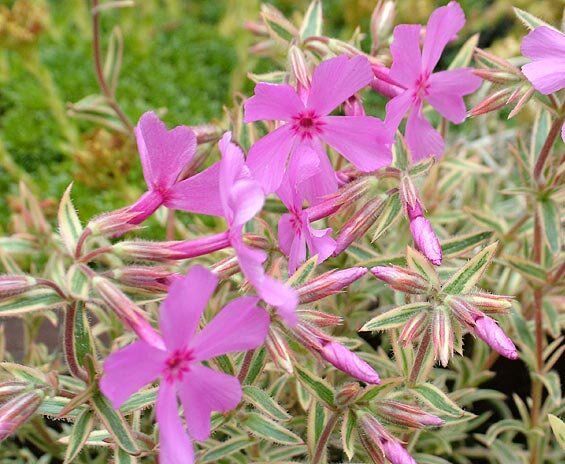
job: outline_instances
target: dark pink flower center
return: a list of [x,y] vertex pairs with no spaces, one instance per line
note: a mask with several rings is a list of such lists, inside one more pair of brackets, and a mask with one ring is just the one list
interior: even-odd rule
[[303,224],[303,215],[301,210],[297,210],[293,208],[293,209],[290,210],[290,223],[292,227],[295,234],[295,235],[300,236],[302,232]]
[[182,381],[183,376],[190,371],[190,366],[194,358],[191,352],[187,349],[180,349],[174,351],[168,358],[165,363],[164,376],[167,381]]
[[416,82],[414,89],[413,98],[415,102],[420,102],[424,100],[429,94],[429,90],[430,86],[429,81],[429,74],[422,74]]
[[320,133],[322,128],[323,124],[313,110],[306,110],[293,117],[293,121],[291,123],[293,131],[303,139],[312,139],[316,135]]

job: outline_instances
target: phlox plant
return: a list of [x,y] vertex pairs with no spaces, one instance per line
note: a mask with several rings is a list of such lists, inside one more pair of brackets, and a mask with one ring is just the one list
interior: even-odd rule
[[[558,363],[563,354],[563,263],[561,219],[565,153],[565,33],[522,10],[514,10],[524,25],[521,55],[509,61],[477,47],[478,35],[457,46],[465,31],[465,11],[455,0],[433,10],[426,24],[395,24],[395,1],[380,0],[370,19],[370,51],[366,51],[360,28],[349,41],[324,35],[322,0],[313,0],[298,25],[267,3],[261,7],[260,19],[245,26],[258,39],[249,52],[269,60],[271,72],[249,75],[255,84],[251,95],[236,99],[223,118],[205,125],[168,127],[151,107],[133,125],[121,107],[116,90],[122,51],[111,48],[102,67],[100,15],[130,2],[93,2],[94,62],[101,94],[77,105],[94,120],[134,139],[145,184],[139,198],[83,222],[72,202],[72,185],[62,194],[54,227],[38,199],[23,182],[11,216],[14,234],[0,238],[0,320],[18,317],[24,322],[24,359],[17,359],[0,344],[0,461],[5,462],[227,463],[354,462],[384,464],[559,463],[564,461],[565,429]],[[59,345],[47,347],[36,338],[44,320],[60,328]],[[525,118],[507,130],[498,110],[508,106]],[[522,387],[510,397],[495,387],[500,380]],[[446,47],[457,49],[449,61]]]

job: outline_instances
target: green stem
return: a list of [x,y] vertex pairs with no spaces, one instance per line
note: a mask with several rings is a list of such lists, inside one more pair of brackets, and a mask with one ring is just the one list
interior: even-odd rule
[[337,412],[333,412],[325,426],[320,436],[312,459],[311,464],[319,464],[322,459],[332,432],[336,425],[339,415]]

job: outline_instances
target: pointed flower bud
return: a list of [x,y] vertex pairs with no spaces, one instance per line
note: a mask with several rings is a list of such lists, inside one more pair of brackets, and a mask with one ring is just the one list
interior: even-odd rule
[[337,393],[336,398],[336,402],[340,407],[344,407],[354,402],[361,392],[361,386],[357,383],[348,383],[343,386]]
[[450,358],[453,354],[453,332],[449,315],[445,308],[440,306],[434,310],[432,321],[432,338],[434,349],[434,358],[439,361],[442,366],[447,366]]
[[216,141],[220,139],[222,135],[222,131],[220,127],[212,124],[201,124],[203,125],[189,126],[196,136],[196,141],[198,145],[202,144]]
[[438,239],[429,221],[420,215],[410,222],[410,229],[417,249],[428,258],[429,261],[438,266],[441,265],[442,259],[442,250]]
[[466,301],[470,304],[473,305],[486,312],[499,313],[505,313],[511,308],[513,297],[511,296],[489,294],[485,292],[475,292],[477,293],[472,293],[461,296]]
[[160,242],[144,241],[125,241],[117,243],[113,246],[113,250],[117,255],[126,259],[146,261],[163,262],[186,259],[200,256],[220,250],[230,246],[229,233],[226,232],[209,236],[193,240]]
[[17,396],[0,406],[0,442],[10,436],[20,427],[29,420],[31,416],[35,413],[41,404],[44,395],[41,390],[33,390],[33,391]]
[[121,290],[108,280],[99,276],[92,277],[92,285],[110,309],[112,309],[121,320],[143,340],[149,344],[160,349],[165,348],[161,338],[155,331],[146,318],[142,310],[129,299]]
[[390,33],[394,24],[394,20],[396,13],[395,2],[392,0],[379,0],[371,16],[370,27],[372,42],[372,49],[377,50],[379,46],[387,37]]
[[302,50],[295,45],[292,45],[289,50],[288,54],[290,66],[290,68],[297,81],[305,88],[310,88],[310,73],[308,67],[306,63],[306,59]]
[[297,289],[300,303],[303,304],[312,302],[340,292],[367,273],[367,269],[362,267],[354,267],[347,269],[330,271],[308,282]]
[[292,329],[292,332],[297,339],[309,350],[319,353],[325,344],[331,341],[331,337],[328,336],[323,332],[310,325],[300,322]]
[[487,98],[473,108],[469,112],[471,116],[477,116],[485,114],[490,112],[495,111],[503,107],[507,104],[509,99],[514,91],[513,87],[507,87],[495,92],[487,97]]
[[402,204],[409,221],[411,221],[417,217],[423,216],[423,210],[421,201],[417,190],[411,178],[407,175],[403,175],[400,181],[400,186],[399,191]]
[[507,336],[494,319],[487,316],[481,316],[475,322],[475,326],[474,331],[475,335],[481,339],[486,343],[494,350],[503,356],[513,360],[518,359],[519,355],[515,346],[511,339]]
[[2,275],[0,278],[0,298],[11,297],[22,293],[28,290],[36,285],[37,283],[36,279],[30,276],[22,275]]
[[355,95],[354,95],[344,102],[344,112],[346,116],[365,116],[365,110],[361,99]]
[[297,312],[300,319],[321,328],[324,327],[330,327],[337,326],[343,324],[343,318],[340,316],[319,311],[313,310],[306,310],[299,309]]
[[23,392],[29,388],[29,383],[23,381],[19,381],[13,380],[15,381],[8,381],[0,383],[0,400],[2,400]]
[[336,248],[333,254],[335,256],[339,255],[355,241],[364,236],[374,223],[378,217],[382,210],[384,202],[379,198],[375,198],[370,200],[366,203],[349,219],[340,232],[336,242]]
[[239,268],[239,262],[237,256],[231,256],[220,261],[211,266],[210,270],[220,277],[220,279],[226,279],[238,272]]
[[468,302],[465,298],[461,296],[457,296],[449,295],[443,300],[449,307],[453,312],[455,316],[460,322],[469,327],[474,327],[476,319],[482,316],[482,313],[476,309],[476,307]]
[[371,272],[379,279],[385,282],[392,288],[405,293],[416,294],[426,294],[431,288],[431,284],[427,281],[419,274],[412,270],[393,265],[394,266],[378,266],[371,268]]
[[401,332],[399,337],[399,341],[404,348],[414,341],[423,331],[426,327],[428,322],[428,316],[427,312],[420,312],[409,319],[404,325]]
[[398,441],[394,440],[383,440],[381,443],[381,448],[387,459],[393,464],[417,464],[416,462],[408,452]]
[[291,354],[292,352],[282,334],[275,328],[271,326],[268,336],[266,340],[265,345],[274,363],[280,368],[289,374],[293,374],[293,366]]
[[362,360],[359,356],[342,345],[334,341],[331,341],[324,344],[319,354],[328,362],[338,369],[366,383],[373,384],[380,384],[380,379],[378,373],[366,362]]
[[112,237],[116,237],[138,228],[139,223],[138,219],[141,214],[137,211],[133,211],[128,208],[124,208],[103,214],[92,219],[85,230],[89,230],[94,235],[99,235]]
[[435,427],[443,425],[444,421],[440,418],[434,415],[427,413],[418,407],[406,404],[393,400],[377,400],[374,404],[375,409],[379,415],[398,425],[415,428],[421,428],[427,426],[433,426]]
[[108,275],[122,284],[127,286],[139,288],[150,291],[161,292],[166,292],[171,284],[179,275],[162,266],[129,266],[122,268],[113,270]]

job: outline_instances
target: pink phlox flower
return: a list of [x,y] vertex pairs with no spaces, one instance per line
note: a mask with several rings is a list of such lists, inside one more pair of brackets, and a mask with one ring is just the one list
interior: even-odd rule
[[[532,84],[536,90],[543,94],[547,95],[558,91],[565,88],[565,34],[555,29],[545,26],[540,26],[532,31],[523,39],[521,49],[522,54],[533,61],[522,67],[522,72]],[[565,141],[565,124],[563,124],[561,133],[563,141]]]
[[396,130],[404,116],[408,113],[405,136],[415,162],[432,155],[439,156],[444,152],[444,142],[441,136],[423,116],[423,104],[425,100],[446,119],[456,124],[462,123],[466,117],[466,109],[463,96],[473,93],[481,84],[481,79],[473,74],[470,68],[463,68],[432,73],[436,66],[447,43],[453,39],[465,24],[464,12],[457,2],[452,1],[447,5],[436,9],[429,18],[422,50],[420,48],[420,25],[398,25],[393,32],[393,41],[390,48],[393,59],[393,63],[388,77],[405,90],[389,101],[386,107],[386,123],[392,130]]
[[244,243],[242,234],[245,223],[252,219],[262,208],[265,196],[259,184],[251,175],[245,163],[241,149],[231,142],[231,133],[227,132],[218,144],[223,157],[220,163],[220,195],[225,217],[229,226],[230,242],[236,253],[242,272],[256,290],[259,296],[267,303],[277,308],[279,314],[289,326],[296,324],[297,320],[295,311],[298,304],[298,297],[295,291],[287,285],[267,275],[263,268],[263,264],[268,257],[264,251],[249,247]]
[[295,157],[288,168],[278,189],[277,194],[290,212],[281,216],[278,226],[279,245],[281,249],[289,258],[289,274],[294,273],[300,264],[306,260],[307,250],[313,255],[318,255],[318,262],[322,262],[331,256],[336,247],[336,241],[331,237],[332,229],[328,228],[319,230],[312,227],[310,221],[308,211],[303,208],[304,195],[302,191],[303,184],[318,171],[318,164],[307,164],[316,158]]
[[[113,353],[106,359],[100,385],[102,391],[117,409],[135,392],[158,379],[160,383],[156,407],[157,420],[160,430],[160,462],[170,464],[190,464],[195,461],[190,437],[203,442],[210,436],[210,416],[212,411],[226,412],[237,406],[242,396],[241,386],[237,378],[204,366],[202,362],[226,353],[249,350],[260,346],[265,340],[269,325],[269,318],[266,312],[257,306],[258,299],[253,297],[242,297],[228,303],[205,328],[197,332],[201,316],[217,285],[217,276],[201,266],[193,266],[183,279],[175,281],[161,306],[159,322],[163,343],[162,350],[140,340]],[[188,435],[178,413],[178,400],[182,404]]]
[[162,205],[172,209],[177,209],[202,214],[221,215],[222,211],[219,195],[218,181],[219,171],[219,164],[217,163],[201,172],[184,180],[178,180],[182,173],[183,169],[194,156],[196,149],[196,137],[193,131],[187,126],[180,126],[168,131],[165,125],[154,112],[146,112],[141,117],[135,129],[135,133],[144,176],[148,190],[127,210],[140,213],[128,222],[138,224],[144,221]]
[[362,171],[372,171],[391,163],[390,147],[392,136],[380,119],[368,116],[329,116],[333,110],[372,81],[373,75],[368,60],[361,56],[350,58],[339,56],[320,63],[314,71],[311,86],[307,93],[301,91],[302,97],[291,85],[260,83],[255,86],[255,95],[245,102],[245,122],[264,120],[283,121],[282,125],[258,141],[251,147],[248,158],[248,165],[266,193],[271,193],[280,186],[290,158],[306,156],[318,159],[319,170],[304,186],[306,197],[312,204],[324,196],[337,190],[337,179],[322,144],[328,144]]

